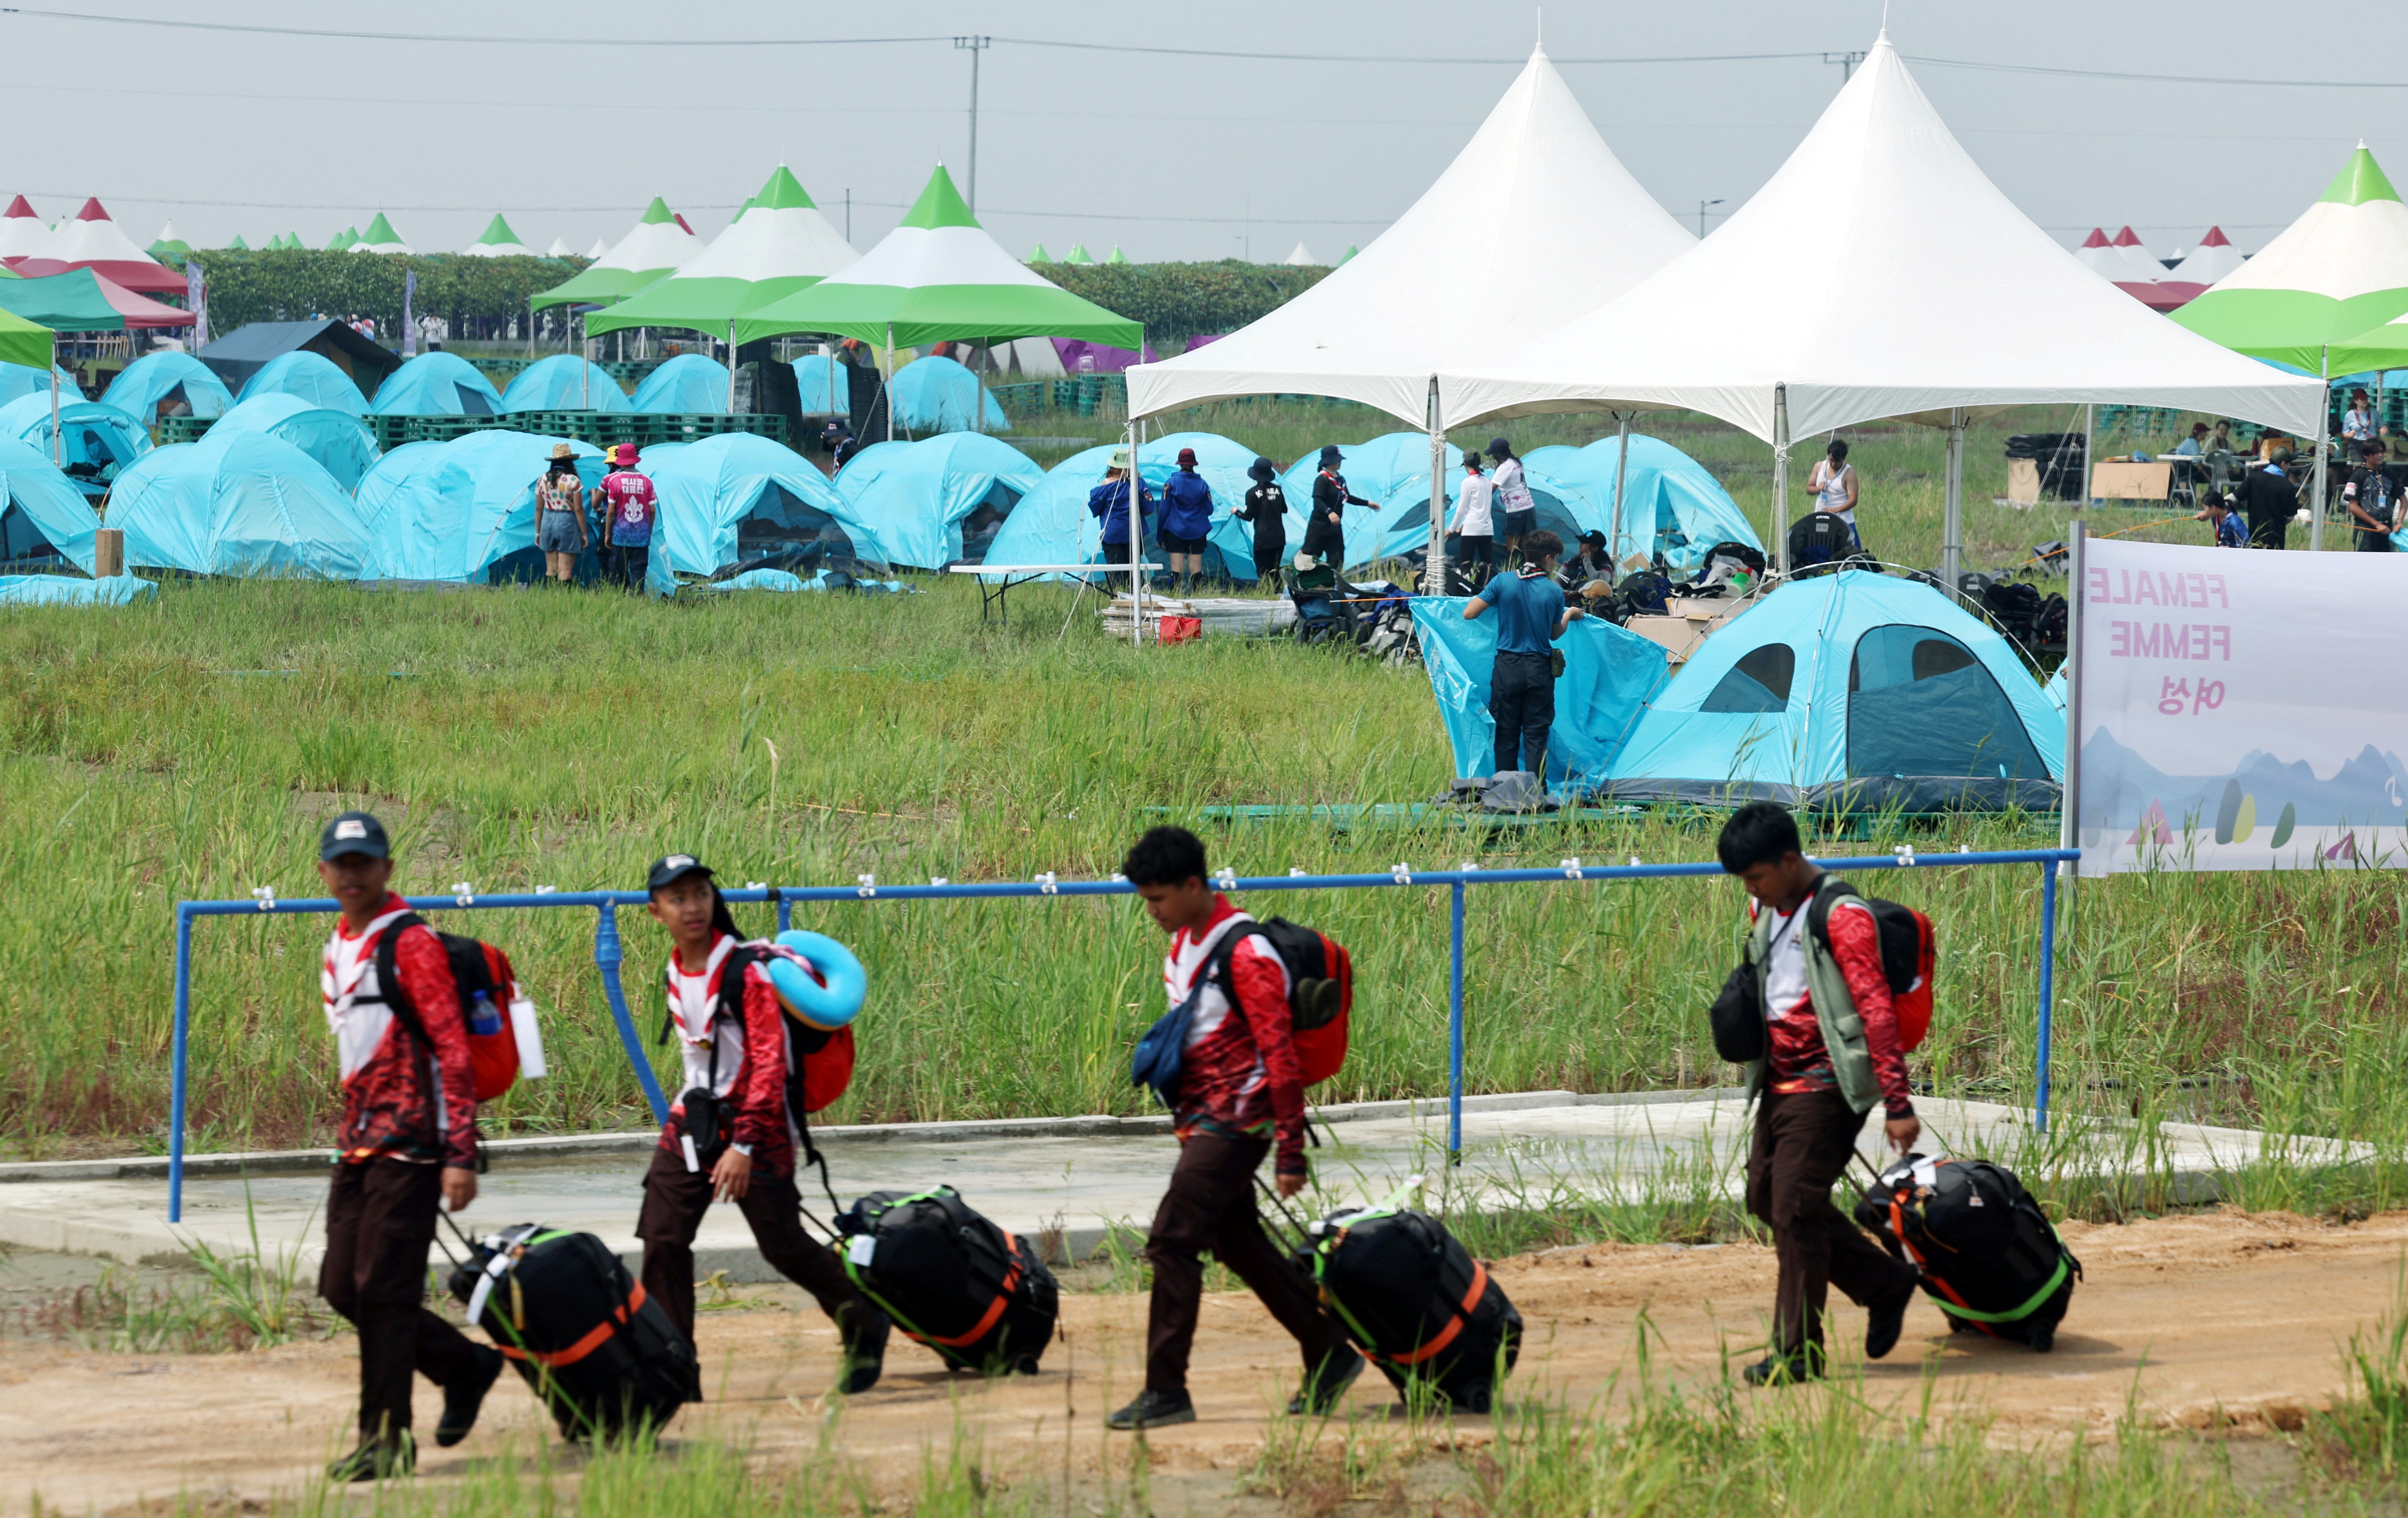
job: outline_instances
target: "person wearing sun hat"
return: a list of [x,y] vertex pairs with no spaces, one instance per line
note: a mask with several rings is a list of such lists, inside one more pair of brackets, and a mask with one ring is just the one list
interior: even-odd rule
[[1334,444],[1322,447],[1312,488],[1312,505],[1301,552],[1322,561],[1342,565],[1345,557],[1341,512],[1346,505],[1370,506],[1374,503],[1352,494],[1339,467],[1343,458],[1340,448]]
[[1256,482],[1247,492],[1241,506],[1232,514],[1250,525],[1253,536],[1253,554],[1258,586],[1275,589],[1278,571],[1286,556],[1285,520],[1289,509],[1272,460],[1258,456],[1247,470],[1248,477]]
[[584,511],[585,491],[578,473],[573,445],[564,441],[552,446],[545,473],[537,485],[537,545],[545,556],[548,577],[562,586],[571,582],[576,559],[589,544]]
[[1144,536],[1144,519],[1154,514],[1154,500],[1141,477],[1137,481],[1135,521],[1130,507],[1131,454],[1127,445],[1113,448],[1103,481],[1089,492],[1088,510],[1102,522],[1101,539],[1105,563],[1129,565],[1139,562]]
[[1213,499],[1211,486],[1197,470],[1197,457],[1193,448],[1182,448],[1177,456],[1177,470],[1166,481],[1158,539],[1166,555],[1174,588],[1183,574],[1186,588],[1192,591],[1201,579],[1204,555],[1213,510]]
[[594,502],[602,512],[606,577],[638,594],[643,591],[649,569],[649,548],[657,514],[657,499],[652,483],[636,468],[640,455],[636,444],[623,443],[612,446],[608,455],[612,468],[594,492]]

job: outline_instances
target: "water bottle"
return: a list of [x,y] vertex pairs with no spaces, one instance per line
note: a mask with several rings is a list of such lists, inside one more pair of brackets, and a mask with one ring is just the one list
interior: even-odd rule
[[467,1020],[470,1034],[475,1036],[495,1036],[502,1030],[502,1016],[488,991],[479,989],[473,994]]

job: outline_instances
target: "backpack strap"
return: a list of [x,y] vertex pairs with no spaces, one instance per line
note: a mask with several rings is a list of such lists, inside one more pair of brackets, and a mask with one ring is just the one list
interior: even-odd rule
[[[1267,929],[1260,919],[1250,918],[1229,929],[1216,945],[1197,985],[1211,983],[1218,985],[1233,1007],[1238,1004],[1233,978],[1234,954],[1242,941],[1253,936],[1268,936]],[[1304,1130],[1309,1142],[1315,1149],[1322,1147],[1307,1103],[1304,1112]],[[1292,1024],[1291,1040],[1295,1036]]]
[[[833,1032],[811,1038],[801,1037],[793,1019],[781,1017],[793,1053],[786,1074],[785,1101],[796,1133],[805,1165],[817,1167],[833,1210],[841,1212],[842,1205],[834,1193],[828,1164],[810,1135],[810,1118],[802,1098],[803,1063],[834,1037]],[[715,1021],[731,1019],[741,1024],[744,977],[752,966],[769,958],[766,950],[740,942],[724,963]],[[714,1037],[712,1075],[715,1083],[716,1041]]]
[[1841,897],[1855,897],[1858,894],[1848,881],[1841,876],[1827,875],[1817,885],[1815,891],[1806,909],[1806,925],[1827,955],[1833,951],[1828,925],[1830,912]]
[[409,995],[400,982],[396,967],[397,940],[406,930],[429,926],[416,912],[405,912],[380,934],[374,958],[378,979],[378,997],[432,1057],[434,1044]]

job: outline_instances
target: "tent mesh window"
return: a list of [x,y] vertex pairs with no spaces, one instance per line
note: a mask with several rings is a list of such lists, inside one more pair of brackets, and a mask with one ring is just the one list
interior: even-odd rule
[[1791,644],[1771,642],[1748,652],[1722,678],[1698,708],[1703,713],[1775,714],[1785,711],[1795,673],[1796,656]]
[[1850,668],[1847,745],[1847,773],[1858,777],[1946,776],[2045,780],[2048,774],[2015,709],[1988,670],[1957,640],[1927,627],[1890,625],[1870,629],[1858,640]]
[[826,513],[809,504],[775,482],[765,482],[749,513],[738,523],[738,561],[720,570],[712,578],[724,580],[753,569],[779,568],[809,576],[823,569],[838,569],[857,576],[882,572],[883,566],[861,555],[843,526]]
[[63,557],[25,510],[11,499],[0,498],[0,565],[13,571],[34,568],[43,568],[63,562]]

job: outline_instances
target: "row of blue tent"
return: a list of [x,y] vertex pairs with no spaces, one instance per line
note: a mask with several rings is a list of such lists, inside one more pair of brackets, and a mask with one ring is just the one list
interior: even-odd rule
[[[1854,810],[2056,809],[2063,770],[2066,716],[2002,635],[1928,585],[1853,570],[1786,584],[1718,629],[1674,672],[1658,644],[1606,621],[1576,621],[1561,641],[1566,668],[1558,682],[1547,779],[1557,795],[1721,805],[1750,799]],[[1412,602],[1426,665],[1462,778],[1494,773],[1494,728],[1487,710],[1495,618],[1464,622],[1460,598]]]

